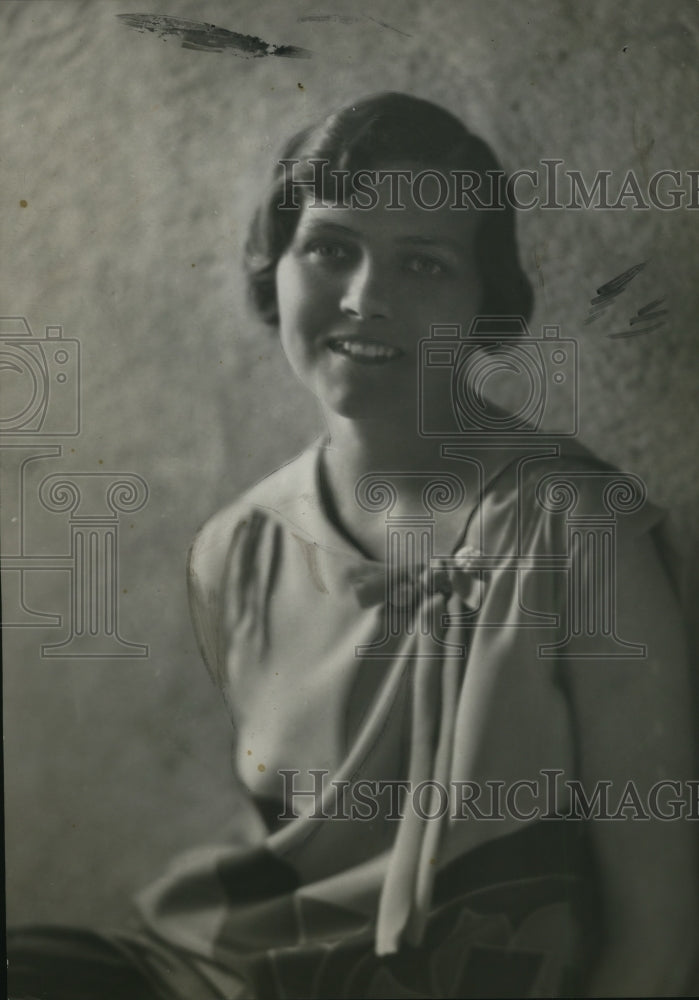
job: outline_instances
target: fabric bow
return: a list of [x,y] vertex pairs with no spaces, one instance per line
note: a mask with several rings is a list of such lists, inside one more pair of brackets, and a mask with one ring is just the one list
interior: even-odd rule
[[351,569],[347,577],[353,587],[360,606],[367,607],[376,605],[385,599],[394,607],[405,607],[414,600],[428,598],[435,593],[440,593],[448,600],[455,592],[464,606],[476,611],[480,606],[486,573],[473,565],[482,554],[474,546],[464,545],[450,557],[434,557],[429,566],[419,565],[412,567],[393,567],[387,563],[364,563]]

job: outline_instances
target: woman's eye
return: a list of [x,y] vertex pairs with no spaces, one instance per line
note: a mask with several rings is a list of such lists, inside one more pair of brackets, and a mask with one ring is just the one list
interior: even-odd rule
[[350,254],[350,250],[345,244],[334,242],[325,241],[312,243],[307,251],[313,256],[324,260],[333,261],[341,261],[349,258]]
[[416,255],[409,258],[406,262],[407,269],[418,274],[433,277],[444,275],[448,270],[448,266],[442,261],[437,258],[425,255]]

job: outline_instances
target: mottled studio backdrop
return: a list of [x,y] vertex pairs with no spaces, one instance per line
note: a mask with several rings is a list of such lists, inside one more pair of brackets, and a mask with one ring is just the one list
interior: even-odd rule
[[[298,451],[319,428],[315,406],[287,373],[275,341],[246,311],[239,268],[240,250],[250,209],[281,138],[352,97],[398,88],[444,103],[490,140],[508,170],[536,168],[542,158],[557,158],[589,179],[601,168],[620,180],[631,169],[643,184],[659,169],[696,170],[699,4],[693,2],[506,2],[502,0],[355,0],[351,3],[150,0],[82,3],[56,1],[0,4],[2,316],[26,317],[37,339],[52,325],[80,344],[66,350],[63,407],[79,377],[81,426],[71,437],[70,413],[54,409],[57,437],[41,436],[49,424],[30,426],[3,451],[4,611],[27,626],[4,631],[8,898],[10,920],[118,921],[127,913],[128,897],[178,849],[195,844],[226,821],[234,800],[228,773],[229,724],[194,649],[185,598],[184,559],[190,537],[203,520],[231,497]],[[692,606],[691,568],[698,561],[699,365],[696,211],[626,211],[521,212],[519,223],[523,260],[539,295],[533,328],[553,322],[580,341],[583,439],[601,455],[643,476],[654,499],[670,508],[673,537],[683,551],[688,608]],[[118,518],[118,628],[124,640],[149,647],[147,657],[42,657],[41,648],[66,638],[70,585],[70,510],[48,511],[38,499],[39,483],[57,473],[104,485],[101,472],[139,475],[149,489],[146,506]],[[253,58],[181,47],[179,39],[135,32],[114,16],[143,9],[213,24],[312,52],[309,59]],[[595,288],[641,261],[648,263],[601,322],[583,326]],[[610,339],[643,305],[661,297],[670,311],[662,327],[639,337]],[[63,615],[61,628],[35,613]],[[115,527],[104,522],[94,530],[101,539]],[[32,377],[3,367],[2,378]]]

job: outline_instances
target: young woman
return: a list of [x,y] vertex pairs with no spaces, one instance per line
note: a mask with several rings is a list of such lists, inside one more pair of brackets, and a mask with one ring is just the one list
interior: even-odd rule
[[444,109],[405,94],[381,94],[346,107],[289,142],[251,227],[246,262],[253,303],[277,334],[295,374],[319,401],[327,429],[322,439],[210,520],[192,544],[189,574],[192,612],[202,654],[234,721],[241,800],[237,833],[185,856],[140,897],[140,930],[113,936],[22,938],[15,945],[29,977],[14,989],[52,997],[40,979],[71,946],[73,984],[111,963],[132,979],[129,994],[199,1000],[240,997],[270,998],[651,995],[688,990],[697,928],[695,858],[687,819],[674,819],[692,765],[687,674],[676,609],[649,534],[659,515],[635,479],[615,472],[568,439],[537,434],[545,384],[513,415],[487,402],[481,388],[493,372],[537,373],[545,355],[570,375],[569,346],[535,340],[527,331],[532,292],[518,262],[512,209],[498,197],[499,166],[487,146]]

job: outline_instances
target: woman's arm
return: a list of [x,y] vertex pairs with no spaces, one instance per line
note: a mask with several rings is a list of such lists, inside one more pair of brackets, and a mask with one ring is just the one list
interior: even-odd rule
[[243,528],[246,522],[239,517],[236,505],[231,505],[210,518],[197,533],[191,544],[187,559],[187,586],[190,611],[194,631],[202,658],[215,684],[221,687],[220,641],[221,615],[226,568],[237,532]]
[[[616,812],[622,794],[632,780],[646,813],[650,789],[662,779],[682,782],[685,802],[690,797],[685,781],[692,777],[694,763],[692,693],[678,609],[649,535],[626,537],[620,532],[617,563],[617,632],[622,639],[647,645],[646,657],[626,660],[563,660],[562,669],[567,672],[580,747],[580,777],[588,797],[598,781],[610,782],[610,813]],[[591,821],[593,844],[601,874],[608,931],[604,953],[588,984],[589,995],[655,996],[676,994],[686,990],[699,938],[697,842],[698,823],[690,820],[636,819],[633,806],[624,813],[634,818]],[[667,810],[667,799],[660,799]]]

